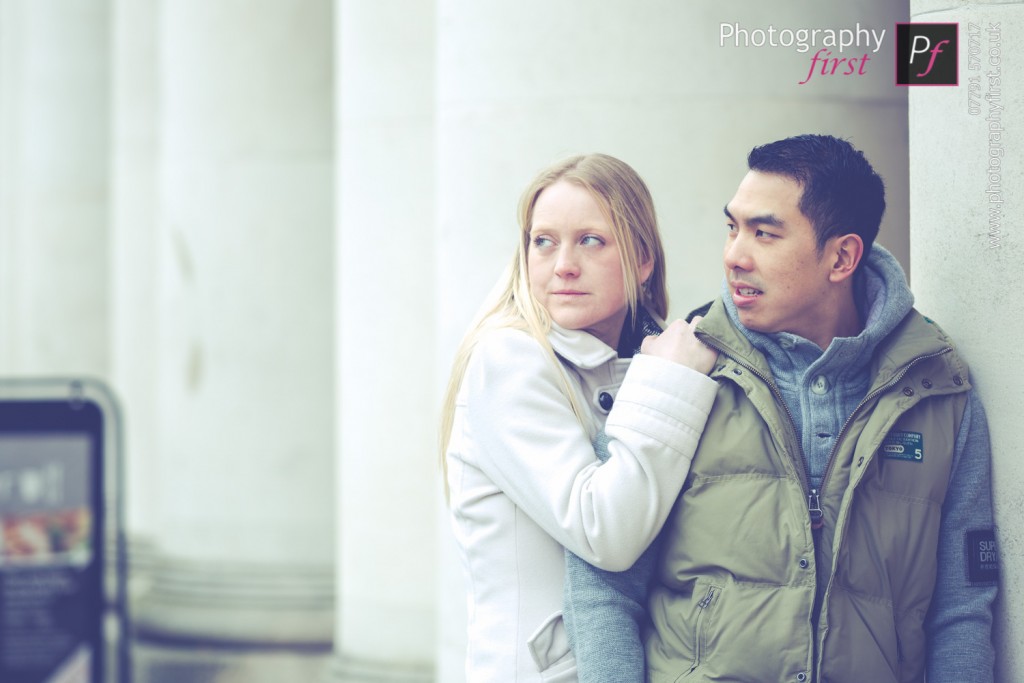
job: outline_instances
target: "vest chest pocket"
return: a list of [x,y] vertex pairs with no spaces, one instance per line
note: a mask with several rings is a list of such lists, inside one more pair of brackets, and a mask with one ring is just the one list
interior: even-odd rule
[[708,633],[713,614],[720,598],[721,588],[714,585],[708,585],[700,591],[695,592],[695,595],[703,594],[702,598],[695,606],[696,612],[693,648],[694,656],[690,667],[678,680],[688,677],[695,672],[707,656],[707,649]]

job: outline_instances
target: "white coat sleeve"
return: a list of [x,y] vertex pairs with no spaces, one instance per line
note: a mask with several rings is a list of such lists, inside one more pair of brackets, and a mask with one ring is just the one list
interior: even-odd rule
[[559,371],[535,339],[522,332],[505,330],[485,336],[475,350],[464,380],[468,434],[477,452],[480,467],[504,493],[554,539],[588,562],[606,570],[619,571],[629,568],[659,533],[687,476],[689,465],[715,397],[717,384],[705,375],[675,363],[644,354],[634,357],[606,423],[611,458],[603,465],[596,459],[590,439],[571,409]]

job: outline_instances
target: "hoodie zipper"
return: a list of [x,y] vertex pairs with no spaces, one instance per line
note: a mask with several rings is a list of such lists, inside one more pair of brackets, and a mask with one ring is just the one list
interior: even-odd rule
[[913,358],[892,378],[866,395],[848,417],[843,425],[829,454],[825,471],[819,488],[813,488],[809,485],[811,479],[809,465],[802,449],[802,440],[796,431],[794,418],[780,391],[772,379],[751,365],[733,355],[728,354],[718,340],[705,333],[700,335],[701,340],[730,358],[739,365],[751,372],[767,385],[784,409],[796,441],[803,467],[796,469],[803,474],[802,486],[807,493],[808,511],[812,529],[816,531],[823,526],[823,511],[820,506],[820,496],[824,491],[832,471],[835,453],[847,428],[859,411],[870,401],[899,383],[915,364],[921,361],[937,357],[953,351],[952,347],[946,347],[938,351]]

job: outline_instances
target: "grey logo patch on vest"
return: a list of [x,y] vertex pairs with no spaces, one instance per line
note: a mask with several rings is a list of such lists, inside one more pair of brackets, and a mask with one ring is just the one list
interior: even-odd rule
[[968,582],[973,585],[990,585],[998,582],[999,572],[999,562],[994,529],[973,530],[965,533]]
[[887,434],[880,450],[884,458],[915,462],[923,462],[923,435],[917,432],[893,431]]

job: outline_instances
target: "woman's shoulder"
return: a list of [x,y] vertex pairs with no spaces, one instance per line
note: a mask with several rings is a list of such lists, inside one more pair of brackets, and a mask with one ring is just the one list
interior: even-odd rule
[[507,326],[486,329],[479,332],[474,344],[470,362],[473,364],[489,366],[506,366],[513,365],[520,368],[537,360],[546,360],[550,357],[541,342],[526,330]]
[[547,393],[560,383],[558,363],[554,354],[530,333],[521,329],[503,327],[482,331],[475,340],[467,365],[461,392],[461,400],[472,403],[482,408],[488,406],[499,412],[523,400],[532,400],[533,392]]

